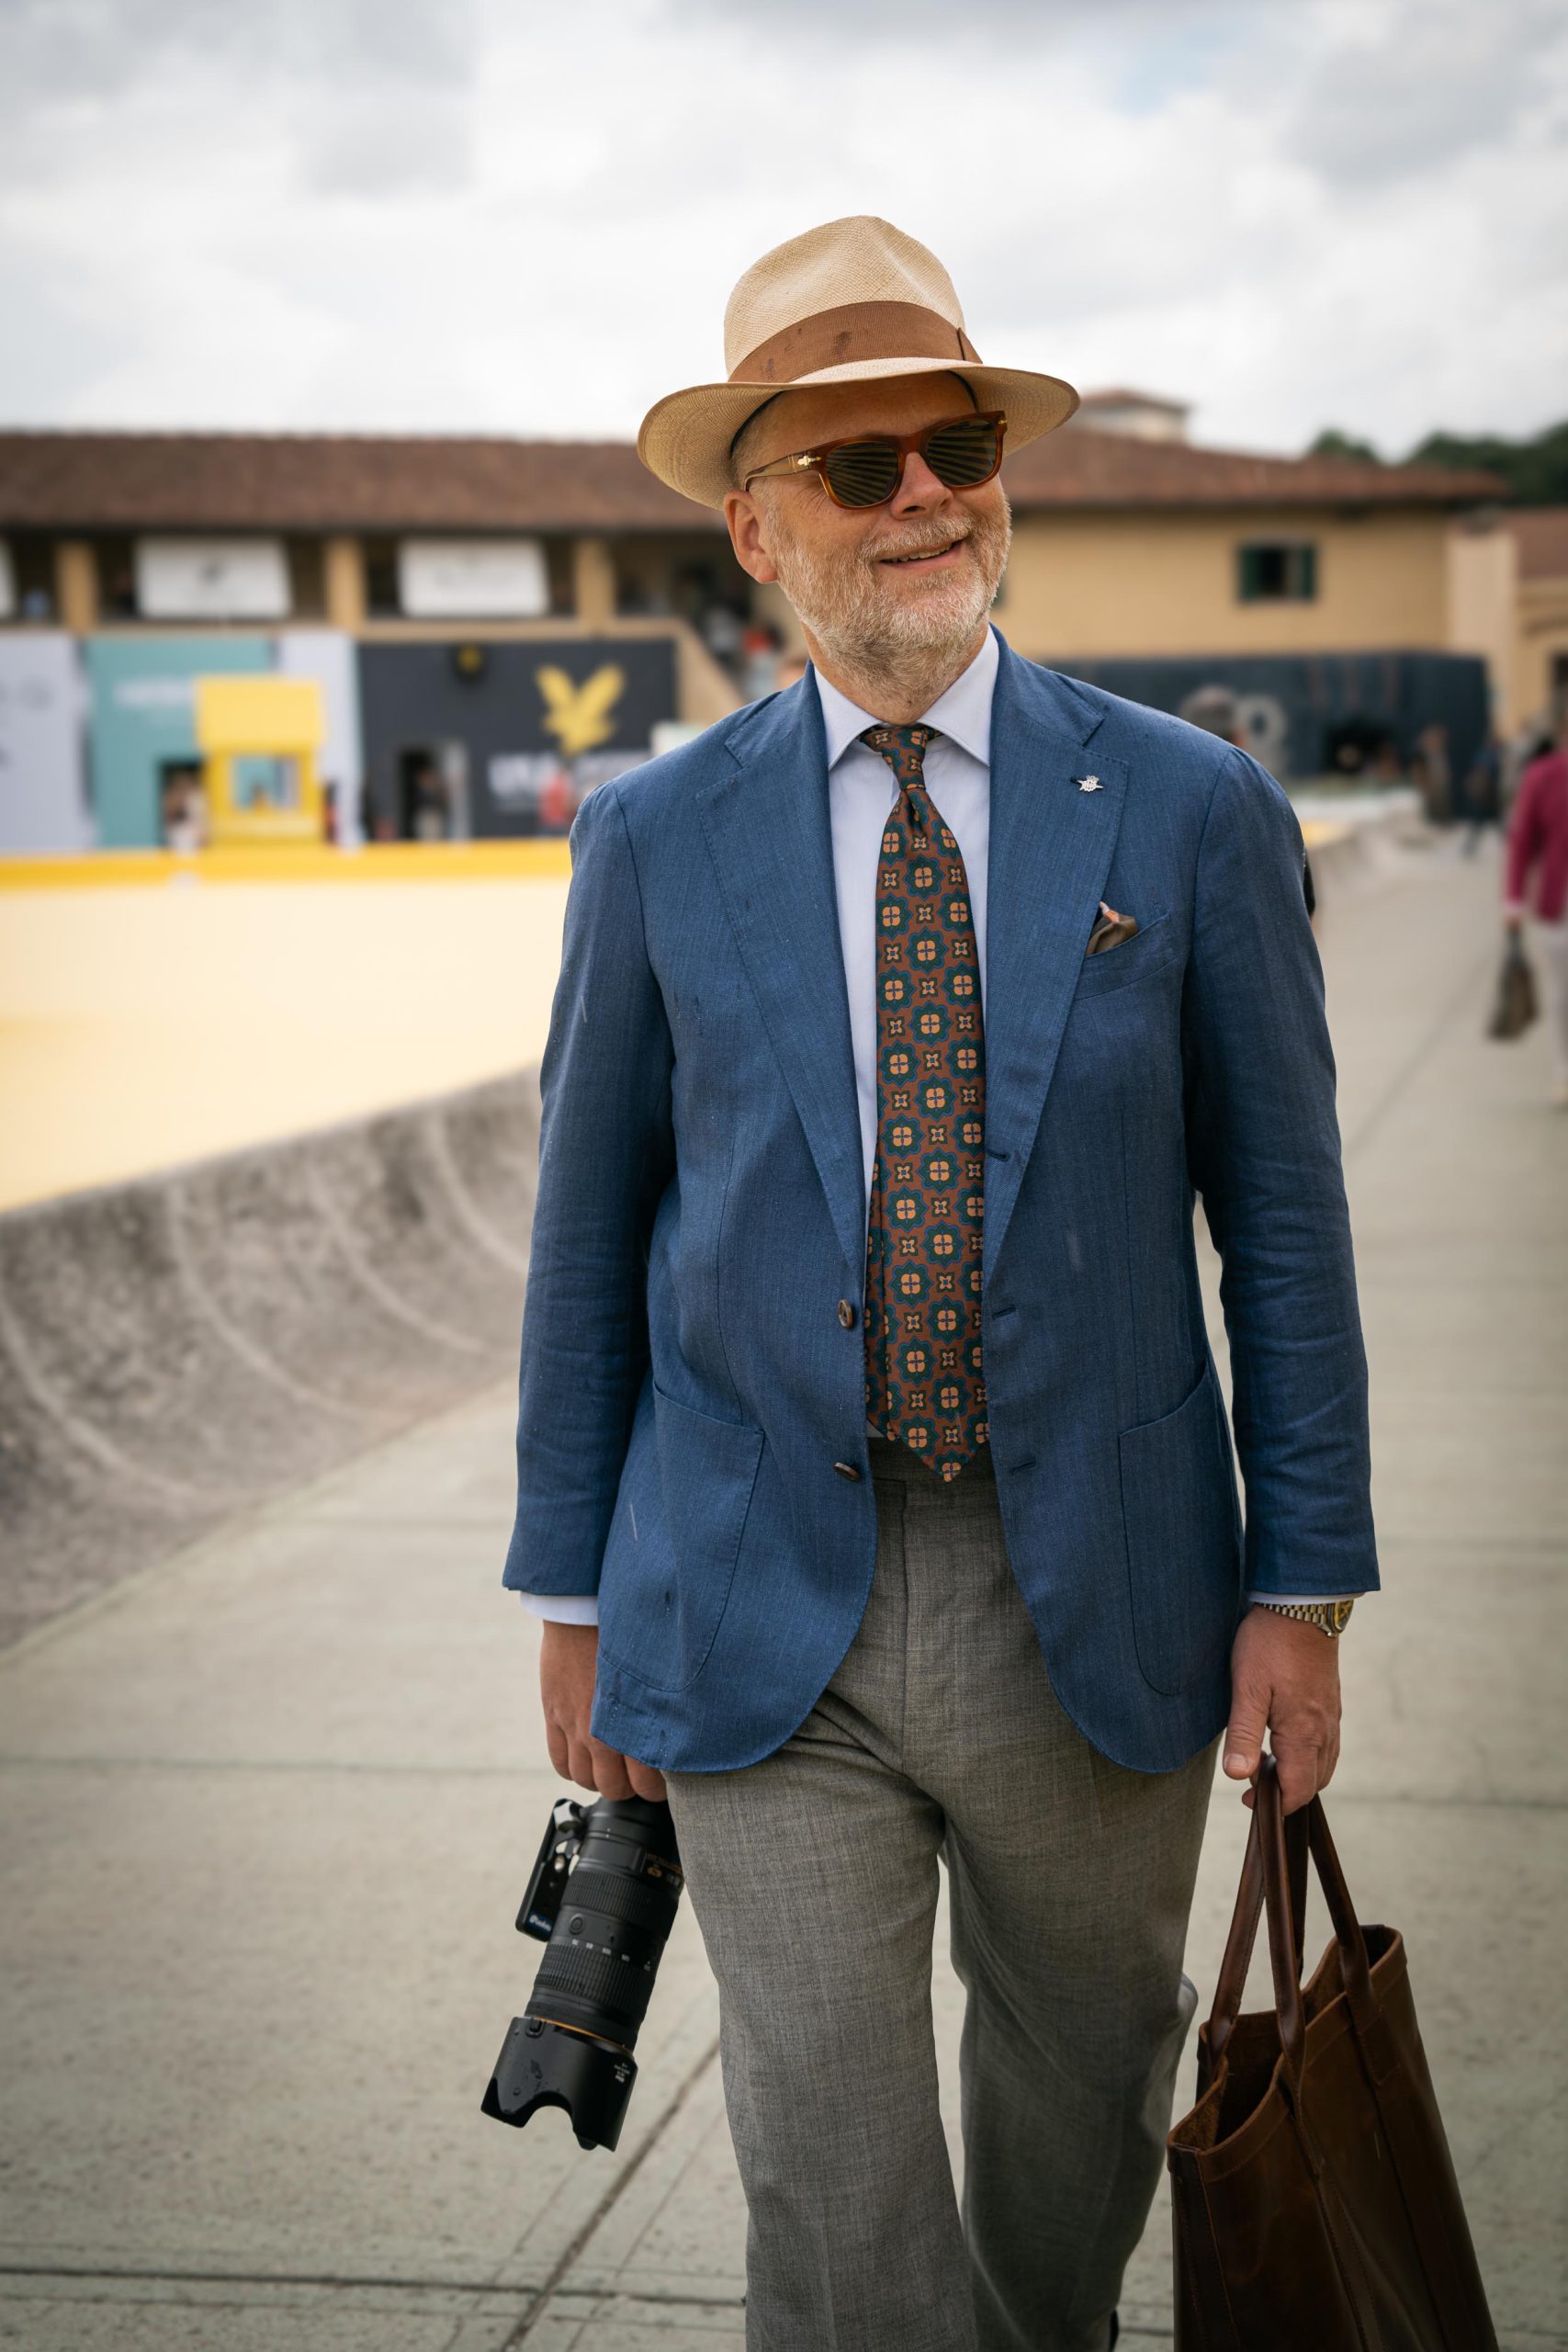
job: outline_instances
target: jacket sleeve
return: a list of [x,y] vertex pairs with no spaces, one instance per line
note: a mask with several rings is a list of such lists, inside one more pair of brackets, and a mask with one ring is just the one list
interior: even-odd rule
[[1193,935],[1183,1007],[1189,1167],[1222,1261],[1222,1299],[1231,1355],[1234,1429],[1246,1493],[1246,1587],[1251,1593],[1338,1596],[1375,1589],[1379,1582],[1371,1509],[1366,1363],[1359,1317],[1322,974],[1302,891],[1303,835],[1285,794],[1249,755],[1229,752],[1212,796],[1198,857]]
[[565,918],[562,961],[542,1064],[538,1177],[522,1334],[517,1445],[517,1509],[502,1582],[511,1589],[542,1594],[595,1594],[636,1403],[649,1360],[646,1291],[649,1239],[655,1213],[674,1168],[671,1100],[672,1046],[660,991],[648,958],[641,899],[628,830],[615,785],[607,782],[582,802],[571,830],[572,869]]
[[1541,849],[1541,812],[1540,769],[1533,764],[1522,779],[1510,820],[1506,839],[1504,891],[1505,907],[1510,913],[1523,911],[1526,903],[1529,876]]

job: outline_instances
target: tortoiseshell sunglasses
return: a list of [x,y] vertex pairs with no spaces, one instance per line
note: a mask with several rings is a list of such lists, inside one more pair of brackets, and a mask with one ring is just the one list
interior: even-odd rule
[[972,413],[907,435],[858,435],[780,458],[746,474],[744,489],[761,477],[817,470],[829,498],[843,508],[868,509],[888,502],[897,492],[908,453],[917,450],[936,478],[951,490],[972,490],[990,481],[999,470],[1006,424],[1004,412]]

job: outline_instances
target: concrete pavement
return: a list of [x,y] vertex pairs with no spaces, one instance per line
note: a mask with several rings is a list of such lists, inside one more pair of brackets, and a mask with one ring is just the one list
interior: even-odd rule
[[[499,1387],[90,1601],[0,1658],[0,1942],[5,2052],[0,2196],[0,2344],[39,2352],[739,2352],[744,2220],[715,2063],[716,2001],[688,1908],[661,1972],[626,2137],[615,2156],[581,2154],[558,2116],[507,2135],[479,2116],[479,2093],[536,1958],[509,1924],[554,1783],[537,1724],[535,1623],[496,1589],[509,1505],[511,1396]],[[1328,1810],[1362,1915],[1404,1928],[1424,2033],[1506,2352],[1568,2345],[1568,2071],[1560,1948],[1568,1924],[1568,1760],[1562,1737],[1568,1496],[1568,1118],[1551,1113],[1540,1033],[1509,1048],[1481,1038],[1495,943],[1494,872],[1438,848],[1408,854],[1381,887],[1331,904],[1324,929],[1369,1346],[1385,1593],[1359,1610],[1345,1649],[1348,1738]],[[1233,1894],[1247,1816],[1225,1783],[1216,1792],[1187,1963],[1207,1999]],[[1162,2197],[1127,2283],[1124,2342],[1169,2340],[1168,2251]],[[954,2151],[958,1991],[938,1942],[935,2000]]]

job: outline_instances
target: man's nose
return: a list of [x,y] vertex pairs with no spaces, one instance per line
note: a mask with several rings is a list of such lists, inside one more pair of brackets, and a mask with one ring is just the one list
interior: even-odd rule
[[950,495],[948,489],[931,470],[919,449],[908,452],[898,488],[890,503],[894,514],[930,511],[944,503]]

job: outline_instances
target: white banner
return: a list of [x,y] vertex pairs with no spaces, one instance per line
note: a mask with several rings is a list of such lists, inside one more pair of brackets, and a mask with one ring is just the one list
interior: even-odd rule
[[416,618],[532,618],[546,616],[549,607],[548,577],[544,548],[536,538],[453,540],[418,539],[400,542],[398,549],[399,599],[402,614]]
[[0,635],[0,852],[76,851],[92,846],[93,830],[87,808],[85,781],[82,687],[73,639],[62,631],[19,631]]
[[277,666],[281,674],[312,679],[321,686],[327,721],[327,734],[317,756],[321,782],[333,787],[338,844],[348,849],[361,842],[360,805],[363,784],[363,755],[355,641],[343,632],[315,628],[281,631],[276,639]]
[[291,603],[286,550],[280,539],[143,538],[135,546],[135,580],[138,611],[141,617],[153,620],[217,619],[248,620],[287,617]]

